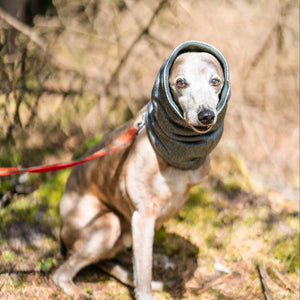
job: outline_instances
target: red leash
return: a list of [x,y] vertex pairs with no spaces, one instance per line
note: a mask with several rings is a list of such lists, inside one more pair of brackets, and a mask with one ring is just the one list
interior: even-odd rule
[[37,166],[26,168],[0,168],[0,176],[6,176],[27,173],[42,173],[55,171],[76,166],[77,165],[85,163],[94,159],[98,158],[122,148],[131,142],[137,135],[142,127],[138,126],[132,126],[127,132],[117,138],[113,143],[103,148],[91,155],[80,160],[77,160],[66,163],[61,163],[49,165],[41,166]]

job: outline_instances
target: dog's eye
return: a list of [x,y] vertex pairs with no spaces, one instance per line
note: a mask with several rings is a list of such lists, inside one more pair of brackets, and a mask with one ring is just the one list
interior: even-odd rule
[[187,83],[185,79],[180,78],[176,80],[176,86],[181,89],[187,87]]
[[215,87],[219,86],[221,82],[218,78],[213,78],[210,80],[210,84]]

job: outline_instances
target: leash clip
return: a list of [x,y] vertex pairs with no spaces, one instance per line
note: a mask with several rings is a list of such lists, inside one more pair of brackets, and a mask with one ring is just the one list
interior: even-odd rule
[[139,126],[139,131],[137,132],[137,136],[138,135],[142,132],[145,127],[145,123],[146,125],[145,120],[145,112],[144,112],[142,117],[142,121],[137,124],[138,128]]

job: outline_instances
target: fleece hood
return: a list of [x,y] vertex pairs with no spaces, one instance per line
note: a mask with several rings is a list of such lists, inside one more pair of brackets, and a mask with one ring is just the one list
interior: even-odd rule
[[[145,118],[147,133],[151,143],[156,152],[171,166],[182,169],[197,169],[203,164],[207,156],[215,147],[218,143],[222,135],[227,104],[231,94],[230,90],[229,71],[227,61],[219,50],[208,44],[196,41],[187,41],[176,47],[170,56],[164,63],[160,69],[156,78],[152,92],[151,100],[148,104],[146,111]],[[183,118],[183,112],[179,105],[173,99],[169,85],[169,77],[171,68],[177,56],[186,52],[206,52],[211,54],[217,58],[223,68],[224,76],[224,84],[221,92],[219,96],[219,101],[217,107],[217,121],[207,133],[199,133],[194,131]]]

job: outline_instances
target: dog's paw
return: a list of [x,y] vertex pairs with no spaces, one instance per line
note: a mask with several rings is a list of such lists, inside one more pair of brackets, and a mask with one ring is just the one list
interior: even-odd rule
[[57,271],[58,272],[55,272],[53,276],[53,280],[60,289],[65,293],[75,300],[90,300],[94,299],[92,296],[84,292],[78,287],[75,285],[71,279],[67,279],[65,275]]
[[151,283],[151,287],[153,291],[162,291],[164,287],[164,283],[161,281],[152,281]]
[[152,294],[150,293],[140,292],[136,292],[135,295],[137,300],[153,300]]

